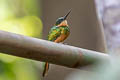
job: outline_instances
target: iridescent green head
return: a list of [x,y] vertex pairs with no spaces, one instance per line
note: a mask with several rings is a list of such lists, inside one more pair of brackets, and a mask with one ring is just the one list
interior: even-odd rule
[[61,17],[56,20],[56,25],[55,23],[56,26],[61,24],[62,22],[66,20],[71,11],[71,10],[63,17]]

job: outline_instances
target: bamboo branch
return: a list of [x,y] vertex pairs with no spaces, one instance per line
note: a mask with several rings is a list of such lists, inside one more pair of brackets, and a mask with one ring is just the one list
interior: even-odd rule
[[109,56],[106,54],[98,52],[88,50],[75,47],[61,44],[56,43],[48,41],[35,38],[25,36],[8,32],[2,31],[0,31],[0,52],[8,54],[25,58],[41,61],[47,61],[47,62],[59,65],[70,67],[74,68],[87,65],[95,62],[99,60],[109,60]]

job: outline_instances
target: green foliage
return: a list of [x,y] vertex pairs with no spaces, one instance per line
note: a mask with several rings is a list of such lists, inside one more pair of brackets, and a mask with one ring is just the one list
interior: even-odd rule
[[41,10],[40,6],[41,8],[40,4],[41,0],[0,0],[0,22],[3,21],[18,17],[29,16],[27,15],[32,16],[40,16],[41,15],[41,11],[39,10]]
[[[38,6],[40,1],[40,0],[0,0],[0,30],[3,30],[20,34],[28,36],[41,38],[42,36],[42,23],[40,19],[39,20],[40,12],[40,6]],[[36,69],[35,68],[35,64],[34,62],[30,60],[26,60],[21,58],[16,57],[3,54],[0,54],[0,80],[39,80],[38,77],[38,73]]]
[[42,33],[42,23],[40,19],[38,17],[34,16],[26,16],[22,18],[16,18],[4,21],[5,22],[0,22],[0,29],[3,30],[16,33],[26,35],[26,36],[39,37],[39,39],[42,35],[41,31]]

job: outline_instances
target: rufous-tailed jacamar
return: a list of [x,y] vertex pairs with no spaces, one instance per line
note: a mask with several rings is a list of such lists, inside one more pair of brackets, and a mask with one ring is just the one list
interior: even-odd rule
[[[55,26],[52,27],[50,31],[48,36],[48,40],[51,41],[58,43],[62,42],[67,38],[70,33],[69,27],[67,23],[67,20],[66,20],[71,11],[71,10],[63,17],[61,17],[56,20]],[[46,61],[43,73],[43,78],[45,76],[48,71],[49,67],[49,63],[47,62]]]

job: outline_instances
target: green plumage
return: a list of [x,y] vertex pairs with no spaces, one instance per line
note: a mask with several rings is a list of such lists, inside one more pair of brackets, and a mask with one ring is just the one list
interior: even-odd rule
[[59,26],[53,26],[50,31],[48,37],[49,42],[50,41],[54,41],[62,34],[66,35],[67,36],[70,32],[69,28],[67,26],[63,26],[57,27]]

